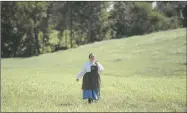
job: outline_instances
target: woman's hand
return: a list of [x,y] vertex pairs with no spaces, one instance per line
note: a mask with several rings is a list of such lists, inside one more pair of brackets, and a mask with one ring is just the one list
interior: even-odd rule
[[98,61],[97,61],[95,63],[98,67]]
[[77,83],[79,80],[80,79],[76,79]]

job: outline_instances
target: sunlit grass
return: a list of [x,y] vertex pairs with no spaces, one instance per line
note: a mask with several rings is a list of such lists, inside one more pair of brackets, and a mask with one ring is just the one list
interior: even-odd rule
[[[136,36],[125,39],[112,40],[99,42],[92,44],[85,45],[75,49],[53,53],[44,54],[37,57],[27,58],[16,58],[2,59],[1,68],[1,107],[3,112],[10,111],[20,112],[29,111],[44,111],[48,112],[65,111],[80,111],[84,112],[93,111],[169,111],[184,111],[186,107],[186,36],[185,29],[178,29],[176,30],[165,31],[141,36]],[[101,93],[101,100],[89,106],[86,101],[82,100],[81,81],[77,82],[75,80],[76,75],[80,70],[84,63],[84,62],[88,60],[88,54],[92,52],[95,54],[100,63],[106,68],[101,75],[102,82]]]

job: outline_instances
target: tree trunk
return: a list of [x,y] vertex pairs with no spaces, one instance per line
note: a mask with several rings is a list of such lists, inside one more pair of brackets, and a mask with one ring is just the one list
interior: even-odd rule
[[65,46],[68,47],[67,42],[67,31],[65,29]]
[[73,40],[72,33],[73,35],[72,28],[72,20],[73,22],[72,15],[72,2],[70,2],[70,31],[71,29],[70,38],[71,36],[70,41],[70,45],[72,49],[73,43],[72,45]]
[[48,37],[48,15],[47,18],[45,18],[44,22],[45,20],[44,24],[45,22],[45,27],[43,31],[43,38],[42,41],[43,39],[42,43],[43,42],[42,46],[43,44],[42,49],[42,53],[44,53],[44,50],[46,49],[44,49],[46,45]]
[[12,52],[13,55],[11,56],[16,57],[17,48],[19,44],[18,41],[20,40],[14,40],[12,51],[13,53]]
[[[89,30],[90,34],[89,32],[89,39],[92,41],[90,42],[94,42],[92,34],[92,22],[93,24],[92,20],[92,16],[90,19],[90,24],[89,28],[90,32]],[[91,7],[90,5],[91,9],[94,9],[92,7],[92,3],[90,3]]]
[[62,37],[63,30],[61,30],[58,35],[58,39],[59,39],[58,43],[58,47],[62,46],[61,45]]
[[182,12],[183,13],[184,21],[183,26],[186,27],[187,27],[187,13],[186,15],[187,9],[187,5],[186,5]]
[[39,45],[38,36],[38,32],[36,28],[32,29],[34,30],[34,34],[35,42],[35,49],[37,53],[35,54],[38,55],[40,54]]
[[[78,39],[78,46],[80,46],[81,42],[81,41],[83,34],[82,30],[80,30],[79,35],[80,37]],[[80,28],[82,28],[83,30],[82,24],[83,26],[83,21],[81,19],[80,24]]]
[[27,37],[29,37],[28,40],[29,40],[28,43],[29,41],[28,45],[29,49],[28,48],[27,56],[32,56],[33,52],[32,54],[32,49],[33,37],[33,33],[32,28],[29,28],[28,32],[27,33]]
[[44,50],[45,46],[49,45],[49,42],[48,44],[49,40],[49,30],[48,26],[49,26],[48,22],[50,17],[50,13],[51,14],[53,13],[51,12],[53,7],[53,3],[50,3],[50,4],[47,9],[47,16],[44,21],[45,25],[44,23],[43,37],[43,42],[42,53],[44,53]]
[[64,12],[64,19],[65,17],[64,22],[64,29],[63,33],[65,36],[65,47],[67,47],[67,37],[66,28],[67,30],[66,21],[66,14]]
[[83,36],[83,32],[81,31],[80,35],[82,36],[79,38],[79,47],[82,43],[82,40],[81,40]]

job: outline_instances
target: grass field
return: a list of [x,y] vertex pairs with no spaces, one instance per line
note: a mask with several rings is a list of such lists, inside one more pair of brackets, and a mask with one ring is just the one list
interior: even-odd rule
[[[33,112],[41,112],[43,111],[48,112],[79,111],[83,112],[100,111],[104,111],[108,112],[115,111],[135,111],[175,111],[184,111],[187,105],[186,100],[186,33],[185,29],[177,29],[175,30],[164,31],[141,36],[136,36],[124,39],[119,39],[99,42],[82,46],[78,48],[65,51],[61,51],[53,53],[44,54],[36,57],[26,58],[10,58],[1,60],[1,112],[26,112],[28,111]],[[82,94],[81,87],[82,79],[78,82],[75,81],[75,77],[82,67],[84,63],[88,60],[88,56],[92,51],[98,60],[105,68],[101,75],[102,84],[101,91],[101,99],[96,103],[89,105],[86,100],[82,100]]]

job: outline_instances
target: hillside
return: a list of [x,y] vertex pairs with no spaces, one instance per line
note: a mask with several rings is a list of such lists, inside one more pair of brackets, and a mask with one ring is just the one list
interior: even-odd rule
[[[26,58],[10,58],[1,60],[1,85],[2,97],[1,104],[3,112],[10,111],[48,111],[46,112],[55,111],[131,111],[184,111],[186,104],[186,33],[185,29],[177,29],[175,30],[163,31],[146,35],[139,36],[135,36],[127,38],[97,42],[93,44],[84,45],[74,49],[45,54],[36,57]],[[83,81],[76,82],[75,79],[76,75],[80,70],[84,63],[88,60],[88,56],[91,52],[95,54],[99,62],[103,65],[105,69],[101,76],[102,82],[101,95],[102,97],[100,101],[92,105],[87,105],[86,101],[82,101],[81,82]]]

